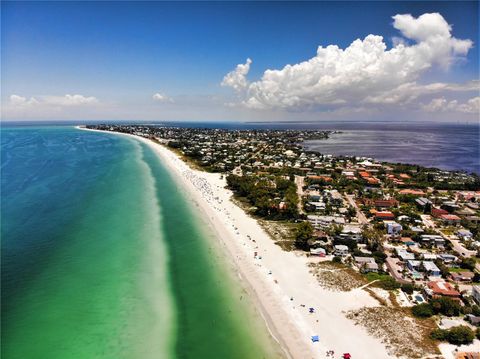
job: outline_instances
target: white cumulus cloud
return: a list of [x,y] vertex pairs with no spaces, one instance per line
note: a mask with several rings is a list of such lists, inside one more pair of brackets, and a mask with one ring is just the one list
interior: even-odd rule
[[26,99],[28,98],[13,94],[12,94],[9,99],[10,99],[10,103],[15,106],[27,106],[37,104],[38,102],[35,98],[31,97],[30,99]]
[[221,85],[231,87],[236,91],[241,91],[247,88],[248,82],[246,76],[249,71],[252,60],[248,57],[245,64],[238,64],[236,68],[232,71],[227,74],[223,79]]
[[87,97],[79,94],[73,95],[67,94],[63,96],[48,96],[32,97],[28,98],[24,97],[14,94],[10,95],[10,104],[13,106],[23,107],[28,106],[57,106],[61,107],[68,106],[80,106],[90,104],[98,103],[98,100],[94,97]]
[[152,97],[155,101],[162,102],[167,102],[172,103],[174,102],[172,98],[169,97],[164,94],[159,93],[155,93]]
[[480,97],[475,97],[470,99],[464,103],[460,103],[456,100],[449,101],[444,98],[437,98],[433,99],[427,104],[422,106],[424,110],[430,112],[460,112],[465,113],[480,114]]
[[458,59],[466,55],[473,45],[472,41],[454,38],[451,33],[452,28],[439,13],[422,14],[418,19],[408,14],[393,16],[393,26],[404,37],[396,37],[393,48],[388,49],[382,36],[370,34],[363,39],[357,39],[344,49],[340,48],[336,45],[319,46],[315,57],[300,63],[286,66],[279,70],[266,70],[260,80],[249,83],[246,78],[250,68],[251,60],[239,65],[223,79],[222,84],[244,94],[242,104],[248,108],[300,110],[350,106],[365,106],[365,104],[386,104],[407,103],[424,94],[438,92],[442,86],[448,92],[450,84],[439,84],[421,85],[417,83],[422,73],[436,65],[447,70]]

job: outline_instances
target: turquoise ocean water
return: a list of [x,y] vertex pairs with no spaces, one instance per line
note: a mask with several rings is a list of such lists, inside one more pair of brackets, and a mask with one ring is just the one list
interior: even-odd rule
[[214,237],[200,217],[186,194],[150,149],[136,140],[115,135],[83,131],[70,127],[3,127],[1,133],[1,263],[2,287],[1,358],[239,358],[281,358],[280,350],[268,335],[266,327],[226,263]]

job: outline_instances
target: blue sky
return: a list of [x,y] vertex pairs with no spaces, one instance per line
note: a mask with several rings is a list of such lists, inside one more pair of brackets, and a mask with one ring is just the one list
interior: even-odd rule
[[[479,78],[478,60],[478,2],[206,2],[2,2],[1,26],[2,94],[2,118],[31,119],[224,120],[360,119],[391,117],[392,112],[403,118],[444,120],[461,118],[471,119],[478,115],[478,83],[471,83]],[[405,55],[405,61],[424,61],[413,70],[385,64],[382,51],[374,67],[384,72],[412,71],[392,82],[383,74],[364,75],[365,61],[357,66],[350,64],[357,56],[368,57],[369,48],[362,48],[358,55],[337,54],[342,67],[331,69],[323,60],[299,67],[294,75],[286,67],[316,58],[318,46],[337,45],[339,49],[347,49],[355,39],[364,40],[369,34],[382,36],[388,52],[395,44],[393,38],[401,39],[405,46],[428,45],[427,52],[445,45],[445,51],[427,56],[419,49]],[[370,98],[346,91],[345,79],[355,79],[359,80],[349,85],[371,93]],[[449,24],[453,26],[437,46],[436,29]],[[273,79],[261,80],[268,69],[281,71]],[[402,18],[394,28],[392,15],[411,14],[413,19]],[[424,89],[427,84],[441,83],[446,90]],[[253,60],[248,68],[235,72],[237,64],[246,64],[247,57]],[[450,37],[461,40],[471,40],[471,45],[449,43]],[[422,14],[438,13],[440,18],[431,17],[416,21]],[[404,97],[413,90],[419,92],[415,99]],[[432,33],[425,37],[419,27],[423,26]],[[437,61],[439,57],[451,57],[450,61]],[[223,78],[232,71],[229,82]],[[352,65],[350,73],[342,73]]]

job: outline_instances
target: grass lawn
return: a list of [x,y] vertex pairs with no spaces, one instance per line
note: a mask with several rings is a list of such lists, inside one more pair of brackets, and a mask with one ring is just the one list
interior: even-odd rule
[[386,274],[382,274],[371,272],[369,274],[368,272],[365,276],[369,282],[376,280],[383,280],[387,279],[392,278],[391,276]]
[[470,272],[470,270],[468,269],[454,267],[450,267],[449,269],[448,267],[448,271],[451,273],[466,272]]

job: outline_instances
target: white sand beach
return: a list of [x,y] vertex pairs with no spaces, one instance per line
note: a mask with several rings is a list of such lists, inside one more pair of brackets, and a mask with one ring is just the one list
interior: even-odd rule
[[[343,353],[350,353],[354,359],[384,359],[391,358],[384,344],[380,340],[369,335],[366,330],[345,317],[345,312],[367,306],[379,306],[377,302],[366,292],[360,289],[356,289],[349,292],[333,292],[320,287],[315,277],[309,272],[307,257],[299,253],[283,251],[268,235],[257,222],[231,201],[232,192],[226,189],[226,180],[221,178],[220,174],[202,172],[192,169],[173,152],[162,146],[144,138],[134,137],[150,146],[185,189],[188,197],[199,206],[215,231],[229,258],[238,272],[244,286],[251,290],[274,337],[284,348],[290,357],[306,359],[311,358],[333,358],[325,353],[329,350],[334,350],[334,358],[341,358]],[[313,343],[310,338],[315,335],[319,335],[319,342]],[[309,312],[310,307],[315,309],[314,313]]]

